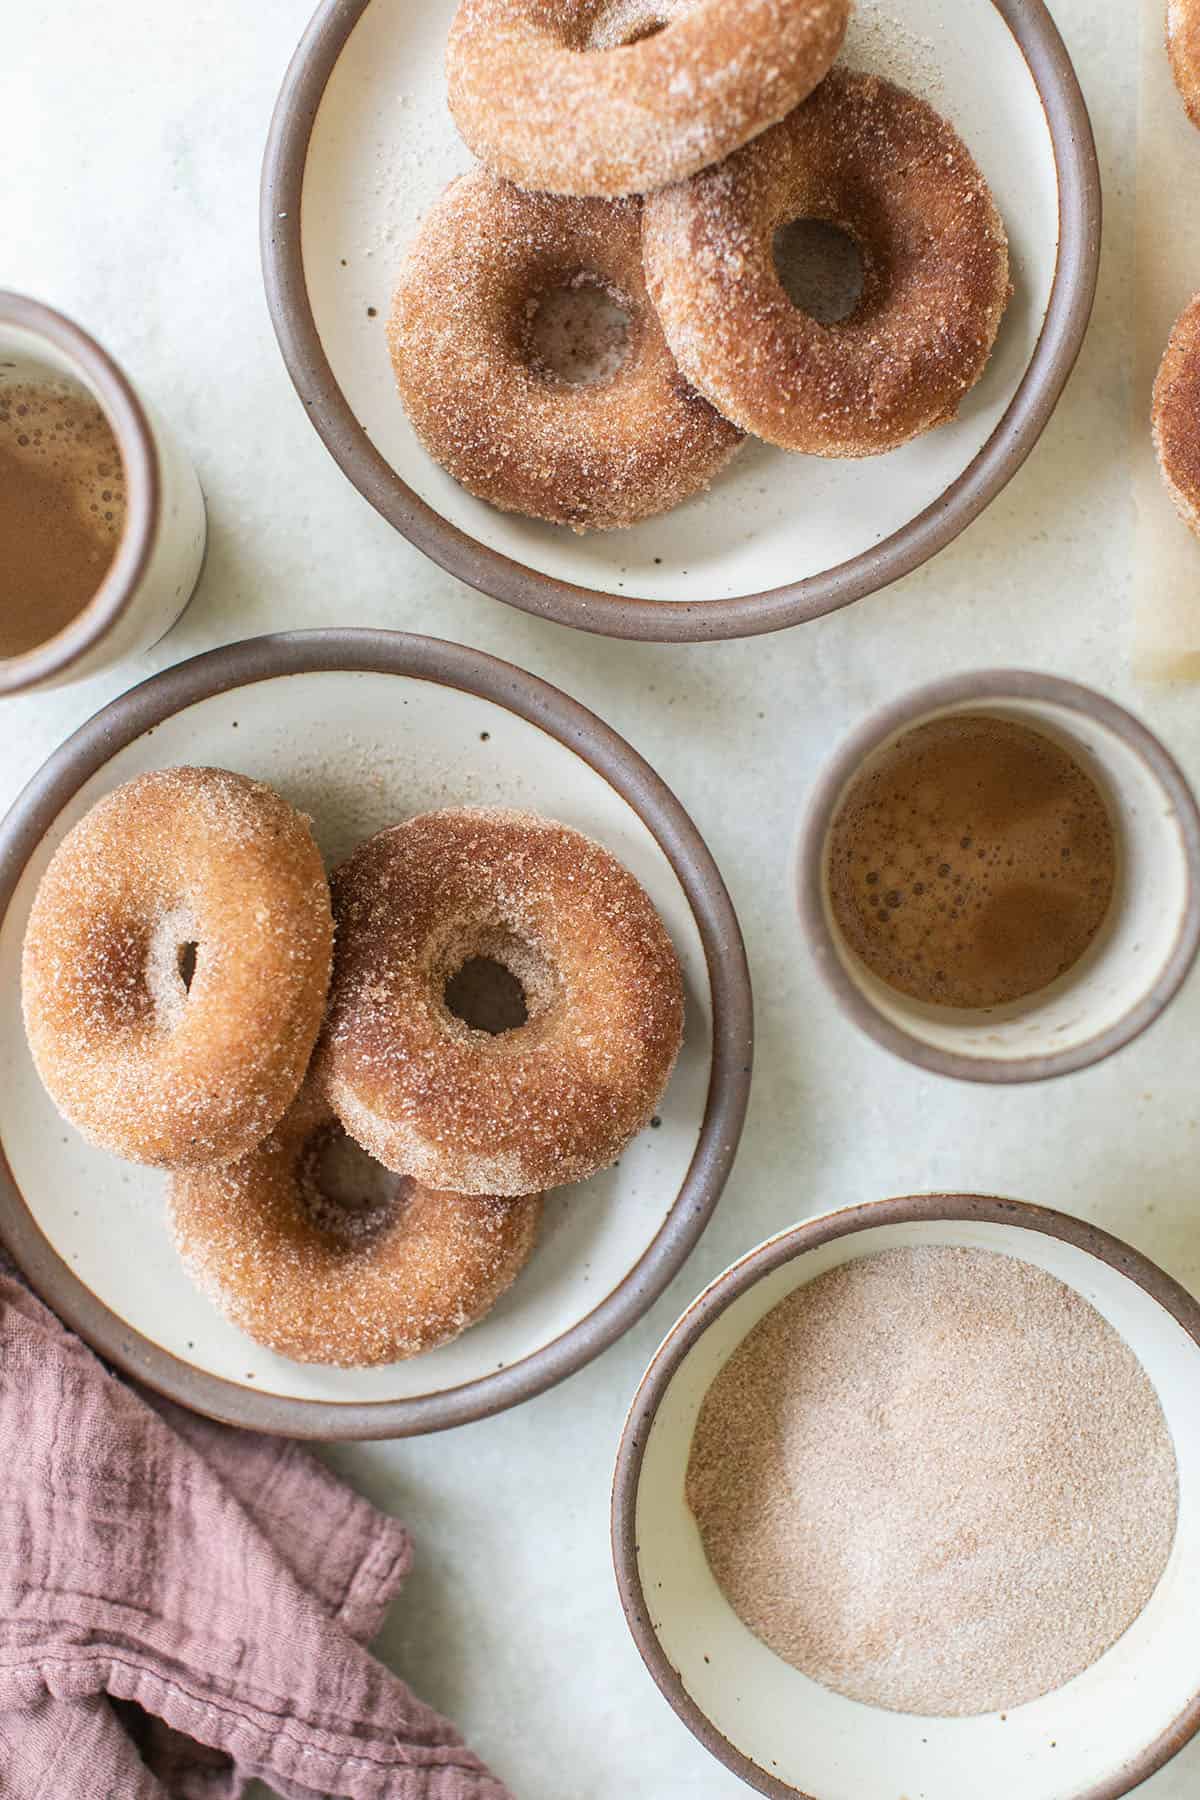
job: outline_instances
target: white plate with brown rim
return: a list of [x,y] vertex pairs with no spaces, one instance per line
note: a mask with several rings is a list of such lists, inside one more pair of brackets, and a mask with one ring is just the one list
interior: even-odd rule
[[[211,652],[158,675],[105,708],[49,759],[0,826],[0,1233],[39,1293],[109,1361],[192,1408],[241,1425],[322,1439],[396,1436],[448,1427],[520,1402],[573,1372],[623,1334],[669,1282],[700,1235],[720,1194],[737,1148],[749,1090],[752,1027],[749,979],[737,919],[712,858],[678,801],[630,746],[584,708],[530,674],[471,649],[405,633],[333,630],[259,638]],[[122,1163],[93,1148],[59,1118],[36,1075],[22,1029],[19,970],[25,923],[39,878],[66,831],[102,795],[139,772],[180,763],[226,766],[270,782],[310,816],[331,865],[378,828],[447,803],[511,804],[561,819],[603,842],[643,882],[666,923],[684,966],[687,1009],[684,1049],[654,1125],[631,1144],[615,1169],[548,1197],[541,1241],[527,1268],[490,1316],[451,1345],[409,1362],[361,1372],[298,1365],[262,1349],[233,1327],[185,1275],[166,1230],[163,1173]]]
[[408,424],[393,382],[383,328],[403,253],[433,199],[471,162],[447,110],[442,54],[456,0],[323,0],[292,61],[274,114],[262,175],[261,234],[267,297],[285,360],[311,420],[348,477],[394,526],[442,566],[488,594],[537,614],[607,635],[658,640],[695,640],[749,635],[812,619],[880,589],[943,549],[995,496],[1027,457],[1055,407],[1087,329],[1098,271],[1101,201],[1098,165],[1087,110],[1066,50],[1041,0],[858,0],[842,60],[884,74],[922,95],[958,127],[990,182],[1010,235],[1015,293],[988,369],[956,421],[885,457],[848,463],[793,456],[751,442],[707,494],[630,530],[582,536],[493,510],[466,493],[428,457]]
[[[712,1282],[678,1321],[655,1354],[632,1405],[619,1446],[613,1489],[612,1543],[621,1602],[638,1649],[668,1703],[710,1752],[759,1793],[785,1800],[1120,1800],[1176,1755],[1200,1731],[1200,1642],[1194,1629],[1200,1598],[1200,1303],[1139,1252],[1081,1219],[1019,1201],[980,1195],[927,1194],[876,1201],[816,1217],[759,1245]],[[887,1711],[832,1693],[775,1655],[741,1622],[716,1584],[684,1494],[685,1472],[700,1405],[722,1366],[760,1319],[796,1289],[852,1259],[899,1247],[946,1245],[1010,1255],[1042,1269],[1083,1296],[1133,1349],[1157,1393],[1174,1443],[1180,1480],[1179,1521],[1167,1565],[1144,1611],[1096,1663],[1057,1690],[1006,1713],[942,1719]]]

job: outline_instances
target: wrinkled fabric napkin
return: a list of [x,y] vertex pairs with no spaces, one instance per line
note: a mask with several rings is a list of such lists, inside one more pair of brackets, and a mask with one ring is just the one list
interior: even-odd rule
[[292,1800],[511,1800],[504,1788],[465,1747],[449,1723],[421,1702],[365,1650],[410,1565],[408,1535],[296,1445],[211,1424],[118,1379],[25,1288],[0,1252],[0,1791],[7,1800],[236,1800],[254,1776]]

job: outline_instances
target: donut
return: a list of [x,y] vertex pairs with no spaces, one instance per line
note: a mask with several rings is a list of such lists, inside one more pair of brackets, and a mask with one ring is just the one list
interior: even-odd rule
[[[387,331],[397,384],[414,429],[430,455],[470,492],[500,509],[584,530],[627,526],[674,506],[707,486],[738,446],[742,436],[686,385],[673,362],[645,288],[640,239],[641,203],[570,200],[528,194],[480,170],[454,182],[423,223],[395,296]],[[534,338],[541,307],[549,299],[585,289],[609,302],[617,320],[628,319],[627,335],[597,379],[582,384],[562,378],[538,356]]]
[[178,767],[141,775],[104,797],[71,829],[53,856],[35,895],[24,942],[22,984],[26,1032],[38,1073],[61,1114],[92,1143],[134,1162],[176,1169],[229,1161],[246,1153],[270,1133],[298,1093],[319,1030],[332,962],[332,916],[322,860],[305,819],[265,784],[221,769]]
[[1169,0],[1167,12],[1167,46],[1174,78],[1188,113],[1194,124],[1200,127],[1200,0]]
[[[666,932],[645,891],[607,850],[565,825],[508,809],[466,808],[424,814],[366,841],[332,877],[338,937],[326,1030],[318,1058],[327,1093],[346,1130],[383,1165],[441,1190],[512,1196],[579,1181],[612,1163],[653,1114],[675,1063],[682,1037],[683,995],[679,965]],[[504,1030],[479,1029],[450,1008],[455,982],[488,964],[499,964],[519,985],[519,1016]]]
[[827,73],[845,37],[850,0],[623,0],[462,0],[452,26],[446,58],[450,107],[460,133],[481,161],[524,188],[580,197],[615,197],[648,192],[719,161],[793,110]]
[[[984,371],[1010,294],[1006,235],[986,183],[954,130],[920,99],[874,76],[835,69],[805,104],[722,166],[655,195],[646,203],[644,236],[648,285],[672,351],[687,378],[743,429],[791,451],[830,457],[859,457],[887,452],[954,416],[961,399]],[[839,323],[821,324],[791,303],[775,264],[776,232],[800,217],[821,220],[842,230],[856,243],[863,261],[864,287],[854,310]]]
[[1191,530],[1200,536],[1200,294],[1186,308],[1173,329],[1156,380],[1153,397],[1152,425],[1155,448],[1164,482],[1179,513]]
[[170,1184],[169,1213],[173,1239],[190,1276],[240,1330],[277,1354],[305,1363],[364,1368],[409,1358],[450,1342],[489,1311],[523,1268],[536,1242],[541,1216],[541,1198],[498,1199],[437,1192],[368,1164],[360,1151],[348,1162],[349,1141],[318,1088],[311,1081],[275,1132],[251,1154],[222,1168],[175,1173]]

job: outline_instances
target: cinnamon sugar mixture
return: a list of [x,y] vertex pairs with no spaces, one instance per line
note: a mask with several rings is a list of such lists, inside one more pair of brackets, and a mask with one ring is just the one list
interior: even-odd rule
[[740,1619],[785,1661],[840,1694],[878,1707],[922,1715],[963,1716],[1013,1709],[1064,1684],[1099,1659],[1146,1607],[1168,1560],[1177,1526],[1178,1476],[1172,1440],[1153,1386],[1128,1345],[1086,1300],[1045,1272],[1005,1255],[941,1246],[891,1250],[834,1268],[788,1297],[761,1320],[729,1359],[704,1399],[692,1445],[686,1490],[714,1576]]

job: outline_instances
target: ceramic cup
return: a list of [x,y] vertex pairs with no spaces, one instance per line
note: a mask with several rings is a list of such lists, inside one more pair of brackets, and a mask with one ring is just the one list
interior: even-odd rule
[[[634,1399],[621,1440],[613,1484],[612,1545],[621,1602],[638,1649],[665,1698],[705,1747],[753,1789],[776,1800],[1120,1800],[1168,1762],[1200,1730],[1200,1641],[1194,1628],[1200,1599],[1200,1415],[1194,1401],[1200,1369],[1200,1304],[1133,1248],[1078,1218],[1010,1199],[956,1193],[894,1197],[823,1215],[784,1232],[741,1258],[694,1301],[657,1350]],[[738,1344],[775,1305],[828,1270],[879,1251],[947,1245],[1014,1256],[1047,1272],[1091,1302],[1134,1351],[1158,1393],[1176,1447],[1181,1499],[1177,1536],[1167,1567],[1144,1612],[1097,1663],[1066,1685],[1006,1714],[935,1718],[884,1711],[840,1696],[787,1665],[744,1627],[715,1583],[685,1497],[685,1473],[699,1408],[709,1387]]]
[[27,297],[0,290],[0,387],[33,381],[72,382],[90,393],[105,414],[119,448],[124,470],[127,501],[126,524],[111,566],[93,597],[60,632],[19,655],[0,657],[0,696],[65,684],[97,673],[150,647],[168,631],[187,605],[201,572],[206,536],[204,500],[191,462],[171,430],[136,392],[121,369],[93,338],[66,317]]
[[[1099,1062],[1139,1035],[1160,1015],[1186,978],[1200,946],[1200,817],[1193,794],[1175,761],[1146,727],[1114,702],[1076,683],[1037,673],[1008,670],[956,675],[892,702],[845,741],[818,778],[801,834],[795,875],[802,925],[818,968],[845,1011],[862,1029],[894,1053],[935,1073],[977,1082],[1020,1083],[1060,1076]],[[844,940],[833,916],[827,878],[831,828],[855,779],[902,736],[922,724],[958,714],[981,714],[1017,721],[1059,742],[1094,780],[1107,800],[1117,840],[1119,877],[1108,917],[1084,957],[1052,984],[1018,1001],[983,1011],[927,1005],[900,993],[874,975]]]

